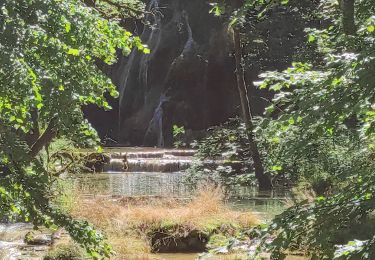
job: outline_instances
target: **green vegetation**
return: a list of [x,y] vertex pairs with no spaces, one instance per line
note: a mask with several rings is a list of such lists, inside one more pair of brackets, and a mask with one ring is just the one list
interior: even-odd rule
[[[258,249],[259,253],[270,252],[273,259],[284,259],[289,252],[297,251],[316,259],[375,259],[374,213],[375,209],[375,15],[375,0],[322,0],[315,9],[296,0],[260,0],[211,2],[213,14],[222,18],[232,39],[236,81],[242,119],[234,119],[211,130],[207,137],[198,142],[197,162],[190,170],[188,180],[193,183],[208,181],[224,185],[258,185],[262,191],[280,185],[292,187],[294,192],[294,204],[268,224],[251,231],[251,238],[258,236],[260,242]],[[100,141],[95,131],[83,116],[82,107],[91,103],[107,110],[111,108],[105,97],[118,97],[117,89],[99,67],[116,63],[119,52],[126,56],[135,48],[147,55],[151,52],[139,39],[123,28],[126,18],[139,19],[143,17],[144,4],[135,0],[17,0],[3,0],[0,6],[0,220],[22,221],[56,230],[61,227],[94,259],[111,257],[113,252],[104,235],[95,229],[88,221],[105,231],[119,258],[136,253],[149,253],[167,246],[159,241],[179,240],[184,245],[187,234],[193,239],[208,239],[211,246],[223,246],[232,242],[230,238],[251,227],[257,222],[253,215],[231,211],[224,205],[221,194],[208,189],[191,201],[183,203],[177,200],[165,201],[128,201],[124,198],[111,202],[98,199],[77,201],[79,194],[68,192],[77,188],[68,180],[59,177],[66,172],[95,171],[110,159],[101,154]],[[288,68],[281,71],[271,71],[265,67],[254,86],[272,93],[273,97],[263,117],[254,117],[246,79],[246,70],[250,66],[262,34],[252,30],[252,25],[266,20],[273,14],[285,9],[296,10],[304,15],[306,42],[302,50],[298,50]],[[77,246],[66,245],[52,250],[45,259],[80,258],[83,254]],[[172,129],[176,147],[187,146],[184,142],[185,128],[174,125]],[[97,148],[97,153],[84,154],[77,148]],[[209,160],[220,161],[217,166]]]
[[[346,230],[368,222],[374,209],[373,144],[375,122],[373,117],[375,96],[374,87],[374,54],[373,13],[375,6],[373,1],[342,1],[340,6],[333,0],[322,3],[319,11],[326,20],[330,21],[325,28],[315,29],[308,29],[309,34],[308,41],[316,46],[323,59],[294,63],[292,67],[282,72],[270,72],[262,74],[263,81],[259,82],[260,88],[267,87],[276,92],[273,105],[267,110],[270,112],[281,107],[276,120],[270,120],[265,124],[274,129],[273,136],[288,138],[292,133],[298,132],[298,140],[294,140],[294,145],[288,145],[283,148],[303,155],[307,152],[305,148],[312,144],[329,139],[336,141],[340,140],[340,144],[331,148],[327,158],[336,157],[342,166],[321,158],[316,154],[310,162],[317,159],[321,165],[325,161],[335,168],[327,169],[328,176],[332,181],[333,190],[331,196],[319,196],[312,204],[301,203],[281,214],[270,227],[268,231],[278,236],[270,247],[275,257],[281,257],[284,249],[302,247],[317,258],[372,259],[375,253],[374,246],[374,233],[370,231],[359,235],[354,232],[340,241],[337,236]],[[343,141],[343,132],[350,133]],[[318,168],[320,174],[326,173]],[[335,248],[338,243],[343,245]]]
[[121,49],[124,55],[129,54],[133,46],[147,53],[148,49],[140,43],[140,39],[127,32],[115,21],[110,21],[102,17],[98,10],[90,8],[80,1],[76,0],[61,1],[57,0],[23,0],[19,1],[5,0],[0,3],[0,125],[0,218],[17,216],[17,220],[32,222],[35,226],[44,225],[52,229],[63,226],[76,241],[83,245],[92,257],[109,256],[111,249],[109,245],[103,243],[104,237],[86,222],[75,220],[50,203],[52,184],[56,178],[46,166],[45,159],[40,155],[43,148],[48,155],[48,146],[56,138],[62,137],[82,146],[94,146],[98,140],[95,132],[83,117],[81,106],[88,104],[95,104],[106,109],[110,107],[104,96],[107,92],[112,96],[118,96],[116,89],[109,79],[95,65],[100,61],[111,65],[117,58],[116,49]]
[[232,237],[237,235],[241,232],[253,227],[258,223],[257,217],[252,212],[241,212],[230,209],[224,201],[223,189],[206,185],[200,187],[193,198],[189,201],[170,198],[148,197],[136,197],[122,198],[115,200],[101,197],[85,199],[79,196],[75,196],[76,202],[71,210],[74,216],[88,220],[107,234],[109,242],[113,247],[116,254],[113,259],[137,259],[136,256],[158,252],[190,252],[203,252],[207,246],[211,248],[221,246]]
[[[375,243],[374,232],[367,228],[372,225],[375,206],[374,189],[374,136],[375,119],[374,115],[375,89],[373,85],[375,81],[374,60],[374,16],[375,3],[370,1],[341,0],[343,1],[323,1],[314,15],[324,22],[320,28],[306,28],[307,38],[306,45],[311,45],[319,55],[314,58],[308,57],[293,63],[291,67],[281,72],[266,72],[260,75],[261,81],[255,83],[262,89],[267,88],[275,93],[272,104],[266,110],[266,117],[258,121],[256,134],[267,170],[273,176],[282,176],[305,190],[312,189],[316,197],[296,204],[277,217],[269,227],[263,231],[263,243],[259,250],[270,250],[273,259],[283,259],[287,253],[294,250],[302,251],[316,259],[371,259],[375,257]],[[268,12],[276,5],[275,1],[245,1],[244,5],[237,9],[232,16],[234,24],[240,19],[245,20],[255,12],[258,19],[266,19]],[[219,140],[216,132],[202,143],[200,150],[212,149],[212,144],[228,147],[228,140]],[[219,15],[228,9],[224,1],[214,6],[213,12]],[[275,236],[272,243],[266,239]],[[288,4],[288,0],[279,3]],[[292,1],[289,5],[293,9]]]
[[[190,168],[186,177],[186,181],[191,184],[195,184],[206,181],[212,182],[221,185],[256,185],[256,180],[252,166],[251,153],[249,149],[249,144],[246,132],[246,128],[244,124],[238,119],[233,119],[221,126],[211,129],[209,135],[197,143],[198,151],[195,157],[195,161],[193,167]],[[223,162],[217,165],[204,162],[208,159],[209,160],[216,159],[223,160]]]
[[188,144],[184,143],[183,138],[185,134],[185,130],[184,126],[178,127],[180,126],[174,125],[173,124],[172,135],[173,133],[174,142],[174,146],[175,148],[186,147],[187,145]]
[[85,255],[81,248],[76,244],[62,244],[57,246],[48,252],[48,254],[42,259],[47,260],[64,260],[68,259],[73,260],[79,260],[84,259]]

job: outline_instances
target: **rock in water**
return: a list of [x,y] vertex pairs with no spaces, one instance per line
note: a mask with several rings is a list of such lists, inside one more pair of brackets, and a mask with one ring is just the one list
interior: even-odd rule
[[29,245],[33,245],[37,246],[44,245],[51,245],[53,241],[51,235],[41,234],[35,234],[32,232],[28,232],[25,236],[25,243]]

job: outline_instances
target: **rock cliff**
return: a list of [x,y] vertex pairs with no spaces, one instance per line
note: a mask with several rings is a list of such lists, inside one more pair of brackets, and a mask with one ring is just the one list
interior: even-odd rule
[[[120,100],[112,100],[113,112],[100,112],[91,107],[86,109],[86,113],[102,137],[110,137],[120,145],[169,146],[173,144],[172,125],[184,126],[192,134],[225,121],[230,117],[239,114],[234,71],[235,71],[231,37],[224,20],[209,13],[210,6],[206,0],[149,0],[147,9],[150,13],[146,18],[149,25],[137,24],[132,28],[151,49],[151,53],[146,55],[134,50],[129,57],[119,57],[119,63],[105,70],[119,88]],[[282,69],[291,62],[284,57],[291,57],[298,49],[305,37],[302,31],[304,20],[298,10],[288,10],[283,8],[270,14],[270,18],[262,22],[250,25],[252,33],[247,36],[246,51],[251,54],[247,59],[250,63],[247,72],[247,79],[252,97],[251,100],[255,113],[261,113],[266,103],[261,98],[270,94],[252,89],[251,82],[255,80],[259,72],[265,69]]]

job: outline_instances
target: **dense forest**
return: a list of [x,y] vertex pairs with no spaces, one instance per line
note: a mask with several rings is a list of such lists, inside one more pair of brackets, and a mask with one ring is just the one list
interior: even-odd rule
[[[159,253],[200,253],[185,255],[187,259],[375,259],[375,0],[149,0],[0,0],[0,259],[181,259],[176,255],[165,256]],[[105,192],[98,192],[99,180],[95,176],[127,176],[121,187],[135,188],[130,173],[145,176],[153,173],[165,173],[169,181],[178,172],[182,177],[174,184],[184,191],[184,195],[154,193],[125,195],[113,192],[115,180]],[[255,201],[266,197],[270,202],[280,198],[269,195],[284,190],[279,211],[266,218],[254,208],[237,210],[230,204],[235,193],[253,188],[257,191]],[[31,226],[21,240],[29,246],[48,245],[39,258],[22,257],[26,247],[6,240],[8,226],[23,223]],[[96,189],[89,194],[85,188],[92,181]],[[159,184],[147,184],[148,190],[163,185],[158,176]],[[65,235],[66,244],[59,245],[60,233]],[[14,257],[13,245],[21,254]]]

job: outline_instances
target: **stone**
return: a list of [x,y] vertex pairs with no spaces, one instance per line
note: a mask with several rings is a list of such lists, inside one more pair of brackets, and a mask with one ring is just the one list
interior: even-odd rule
[[35,234],[32,232],[28,232],[25,236],[24,242],[29,245],[37,246],[46,245],[50,245],[53,243],[51,235],[43,234]]
[[206,250],[206,246],[209,239],[208,235],[196,230],[193,230],[185,234],[175,235],[170,235],[167,231],[163,230],[153,231],[153,233],[151,236],[151,244],[154,252],[163,253],[172,253],[195,252],[202,252]]

